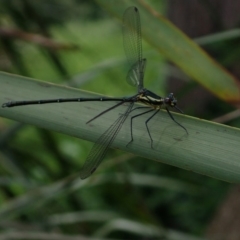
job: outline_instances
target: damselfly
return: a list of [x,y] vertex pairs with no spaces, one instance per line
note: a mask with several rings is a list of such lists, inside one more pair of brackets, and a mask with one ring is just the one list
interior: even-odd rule
[[[131,117],[131,139],[130,144],[133,140],[133,134],[132,129],[133,119],[139,116],[152,112],[152,114],[145,123],[148,134],[151,141],[151,146],[152,148],[153,142],[148,126],[148,122],[163,108],[165,108],[171,119],[188,133],[186,128],[176,121],[170,112],[168,107],[174,108],[182,113],[182,112],[177,106],[177,101],[172,92],[166,97],[161,97],[150,91],[145,88],[143,83],[146,64],[146,59],[142,57],[142,43],[141,30],[140,15],[138,9],[135,7],[129,7],[125,12],[123,16],[123,40],[126,57],[130,65],[130,69],[127,75],[127,81],[129,84],[138,88],[138,93],[130,97],[120,98],[76,98],[54,99],[43,100],[21,101],[13,101],[2,104],[2,107],[12,107],[25,105],[53,103],[74,102],[97,101],[112,101],[119,102],[88,121],[87,124],[109,111],[125,103],[129,103],[125,111],[98,139],[95,143],[86,160],[80,172],[80,177],[84,179],[91,175],[97,168],[102,161],[117,135],[128,116],[134,110],[142,108],[147,108],[147,110]],[[149,106],[134,108],[135,102],[139,102]]]

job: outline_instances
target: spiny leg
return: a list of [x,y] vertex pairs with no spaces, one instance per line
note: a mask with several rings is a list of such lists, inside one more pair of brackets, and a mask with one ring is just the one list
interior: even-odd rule
[[[131,138],[130,142],[125,146],[128,146],[133,140],[133,132],[132,128],[133,118],[137,116],[139,115],[137,115],[133,117],[131,117],[130,125],[131,137]],[[133,112],[135,110],[139,109],[148,108],[149,110],[149,107],[136,107],[130,111]],[[140,115],[142,115],[141,113]]]
[[149,136],[151,141],[151,147],[153,150],[153,140],[150,133],[148,126],[148,122],[161,110],[159,109],[155,111],[153,115],[152,113],[152,116],[148,118],[145,122],[145,123],[148,133]]
[[188,135],[188,132],[186,128],[175,120],[168,108],[166,106],[166,109],[171,119],[177,124],[185,130]]
[[[131,118],[130,126],[131,132],[131,138],[130,142],[125,146],[127,147],[132,141],[133,143],[133,130],[132,129],[133,119],[137,117],[145,114],[150,112],[154,110],[155,109],[151,109],[147,111],[136,115],[132,117]],[[137,109],[144,108],[150,108],[148,107],[136,107],[138,108],[134,108],[132,111]]]
[[86,124],[88,124],[97,118],[111,110],[123,104],[125,102],[123,101],[121,102],[120,102],[105,110],[100,113],[91,119],[86,122]]
[[[91,122],[102,115],[115,108],[125,103],[127,103],[127,102],[132,104],[132,103],[136,102],[136,97],[139,95],[137,94],[129,98],[124,98],[119,102],[111,107],[110,107],[107,109],[103,111],[91,119],[86,122],[86,124],[90,123]],[[132,111],[131,109],[130,112]]]

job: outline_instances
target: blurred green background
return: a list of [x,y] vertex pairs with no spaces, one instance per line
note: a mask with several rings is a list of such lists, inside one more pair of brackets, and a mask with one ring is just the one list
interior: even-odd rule
[[[0,237],[10,234],[8,239],[14,239],[15,233],[22,234],[22,239],[30,239],[28,234],[33,232],[32,239],[41,239],[39,234],[45,234],[46,239],[53,239],[51,234],[68,239],[72,237],[96,239],[161,239],[188,239],[203,238],[217,208],[224,199],[230,187],[230,184],[170,166],[147,160],[113,149],[109,151],[107,158],[92,177],[84,182],[77,177],[78,172],[91,149],[92,143],[25,125],[5,119],[0,119],[0,170],[1,174],[0,179]],[[122,41],[121,21],[110,14],[98,1],[76,0],[42,0],[28,1],[1,0],[0,5],[1,36],[0,41],[0,70],[7,72],[87,90],[111,96],[128,96],[134,94],[136,90],[127,84],[125,80],[128,69],[125,59]],[[174,92],[179,101],[179,106],[186,114],[208,119],[213,119],[232,111],[234,107],[214,97],[164,58],[151,46],[143,40],[143,52],[148,61],[145,77],[145,87],[164,97],[169,92]],[[217,9],[211,8],[210,0],[204,2],[206,14],[214,23],[212,29],[208,29],[204,39],[197,39],[209,54],[230,71],[237,76],[236,67],[240,59],[239,32],[233,36],[225,32],[238,27],[240,21],[235,21],[230,27],[225,24]],[[178,13],[170,10],[177,2],[160,0],[136,1],[145,3],[174,22],[179,18]],[[238,127],[240,122],[238,117],[226,120],[225,124]],[[200,37],[202,33],[191,31],[189,37]],[[217,40],[211,35],[215,32],[223,33]],[[194,14],[189,14],[189,23],[193,29],[191,21]],[[123,1],[131,6],[135,1]],[[143,26],[152,22],[142,22]],[[204,21],[201,28],[205,28]],[[184,25],[180,20],[179,25]]]

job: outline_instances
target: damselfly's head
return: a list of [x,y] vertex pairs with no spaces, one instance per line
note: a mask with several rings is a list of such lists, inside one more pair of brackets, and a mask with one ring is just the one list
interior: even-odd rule
[[177,99],[175,98],[173,93],[171,93],[168,95],[169,96],[165,98],[165,104],[170,105],[168,106],[175,107],[177,104]]
[[164,102],[166,102],[164,103],[174,108],[180,112],[183,113],[183,111],[175,105],[177,105],[177,99],[175,98],[173,93],[171,93],[167,96],[169,97],[166,97]]

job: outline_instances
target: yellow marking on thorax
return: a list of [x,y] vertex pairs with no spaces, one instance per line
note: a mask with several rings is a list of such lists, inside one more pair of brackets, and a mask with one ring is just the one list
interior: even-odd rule
[[150,96],[139,96],[139,101],[154,108],[155,109],[160,109],[164,103],[164,99],[160,98],[162,99],[157,99]]

